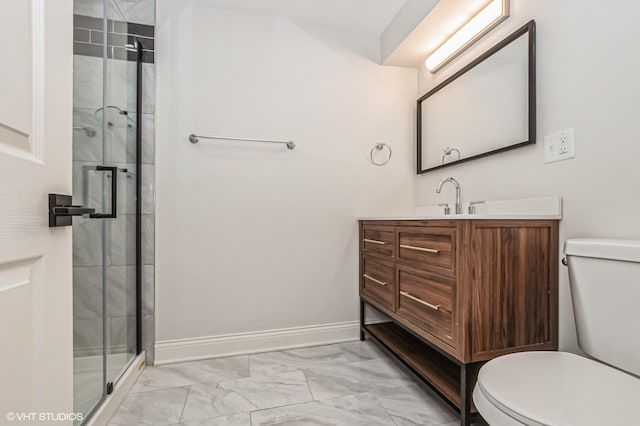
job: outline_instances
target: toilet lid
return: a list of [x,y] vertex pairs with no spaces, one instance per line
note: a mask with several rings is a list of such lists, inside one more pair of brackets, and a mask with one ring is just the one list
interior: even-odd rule
[[623,425],[638,424],[638,410],[640,403],[640,379],[602,364],[574,354],[561,352],[526,352],[507,355],[491,360],[482,367],[479,373],[477,383],[478,388],[491,403],[505,413],[525,424],[532,425],[578,425],[582,426]]

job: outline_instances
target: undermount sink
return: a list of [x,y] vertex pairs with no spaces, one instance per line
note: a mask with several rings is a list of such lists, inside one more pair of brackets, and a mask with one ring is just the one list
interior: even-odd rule
[[469,202],[467,201],[463,203],[463,214],[454,214],[444,215],[442,206],[434,205],[420,206],[415,208],[413,215],[405,215],[381,217],[360,217],[359,220],[441,220],[445,219],[450,220],[477,219],[526,219],[530,220],[541,219],[562,219],[562,199],[558,196],[551,197],[529,198],[524,199],[502,200],[487,201],[482,204],[476,204],[477,213],[471,214],[466,213]]

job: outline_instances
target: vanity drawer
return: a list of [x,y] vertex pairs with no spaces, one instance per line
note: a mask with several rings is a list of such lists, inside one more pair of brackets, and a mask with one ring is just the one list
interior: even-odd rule
[[391,260],[395,259],[395,227],[390,226],[363,225],[362,238],[361,244],[363,253],[382,257]]
[[416,268],[431,271],[443,275],[453,277],[455,276],[455,256],[456,228],[450,227],[398,227],[396,232],[397,248],[397,261],[402,264]]
[[453,322],[455,307],[455,280],[433,274],[404,267],[398,265],[398,283],[399,291],[397,305],[397,313],[434,336],[455,348],[455,330],[453,326]]
[[368,256],[363,256],[362,274],[361,281],[361,293],[376,301],[381,305],[393,311],[395,310],[395,268],[393,263],[381,260]]

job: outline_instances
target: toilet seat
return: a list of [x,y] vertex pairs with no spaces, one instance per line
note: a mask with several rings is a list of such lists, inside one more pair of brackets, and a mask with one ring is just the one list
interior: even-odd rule
[[572,425],[589,426],[637,424],[640,399],[640,379],[595,361],[571,353],[559,352],[522,352],[503,356],[490,361],[481,368],[473,395],[474,401],[482,416],[493,426],[510,425]]

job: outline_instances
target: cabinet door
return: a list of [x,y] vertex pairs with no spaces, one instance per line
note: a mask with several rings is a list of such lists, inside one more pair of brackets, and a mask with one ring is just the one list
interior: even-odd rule
[[455,280],[449,278],[403,266],[397,265],[397,279],[399,291],[397,305],[397,313],[453,348],[456,348],[456,327],[454,327],[455,311]]
[[456,237],[456,228],[450,227],[396,227],[397,253],[397,263],[420,269],[437,273],[437,274],[451,277],[455,277],[455,259]]
[[395,236],[394,227],[390,226],[363,225],[361,247],[363,253],[375,256],[387,260],[393,261],[395,258]]
[[369,298],[378,303],[382,306],[392,311],[395,311],[395,269],[393,263],[384,261],[370,256],[363,256],[362,263],[361,294]]
[[512,351],[557,349],[558,269],[558,249],[557,222],[517,221],[473,221],[471,228],[471,254],[472,356],[473,362],[489,359]]

